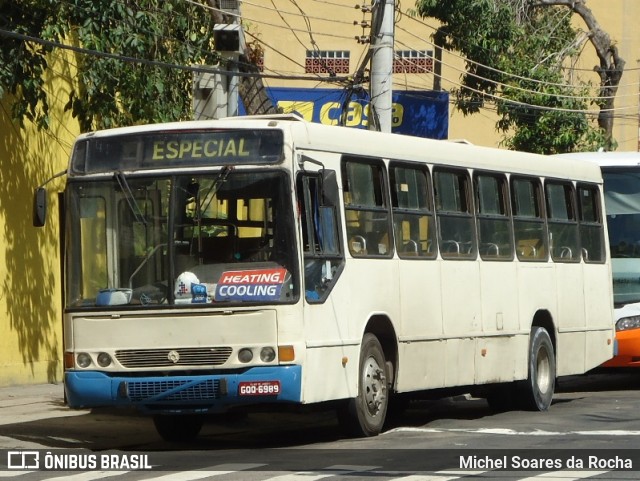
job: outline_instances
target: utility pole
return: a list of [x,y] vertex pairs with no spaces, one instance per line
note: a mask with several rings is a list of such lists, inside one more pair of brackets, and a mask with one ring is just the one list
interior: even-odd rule
[[373,10],[371,52],[371,67],[370,80],[371,100],[369,118],[369,129],[374,130],[379,130],[383,132],[391,132],[392,116],[392,84],[394,53],[394,0],[377,0],[377,4]]
[[246,47],[243,29],[239,22],[240,14],[240,0],[212,0],[216,22],[221,21],[228,23],[216,23],[214,27],[214,48],[220,55],[220,66],[231,74],[216,74],[196,72],[194,76],[193,87],[193,100],[194,118],[198,120],[215,119],[238,115],[238,94],[239,76],[233,74],[239,72],[238,67],[240,56],[244,54]]

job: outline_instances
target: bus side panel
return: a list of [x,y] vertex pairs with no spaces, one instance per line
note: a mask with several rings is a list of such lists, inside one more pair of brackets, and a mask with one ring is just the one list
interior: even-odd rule
[[586,336],[584,332],[586,321],[584,311],[584,291],[582,283],[578,282],[582,277],[582,264],[568,263],[559,263],[555,263],[557,301],[558,305],[556,322],[558,326],[557,355],[556,369],[558,375],[566,375],[584,372],[586,356]]
[[476,379],[475,384],[482,384],[498,382],[510,382],[514,380],[527,378],[527,357],[529,337],[523,334],[517,335],[511,335],[477,338],[476,361]]
[[433,260],[399,260],[399,300],[401,316],[402,332],[401,341],[409,341],[431,339],[439,339],[443,334],[441,295],[440,262]]
[[527,373],[526,355],[527,351],[528,333],[522,333],[519,328],[518,295],[518,285],[514,282],[505,282],[506,279],[515,279],[517,270],[516,262],[480,262],[480,282],[482,298],[482,329],[484,337],[478,338],[476,352],[476,383],[480,384],[492,382],[507,382],[526,377]]
[[[354,397],[357,393],[360,347],[367,324],[372,317],[376,315],[389,318],[394,323],[399,318],[398,297],[398,264],[396,259],[356,259],[350,258],[326,302],[322,304],[306,304],[305,309],[305,329],[308,351],[303,370],[303,398],[305,403],[350,397]],[[397,336],[397,325],[392,335]]]
[[445,374],[446,370],[444,364],[446,360],[445,354],[448,341],[442,339],[429,340],[406,342],[401,342],[399,346],[399,368],[396,386],[397,392],[403,392],[446,387]]
[[[304,303],[304,328],[306,344],[306,349],[303,373],[303,403],[320,402],[329,399],[336,399],[348,397],[355,397],[357,393],[357,374],[360,340],[348,335],[347,316],[344,315],[345,307],[349,305],[343,297],[345,289],[340,287],[344,280],[341,276],[332,294],[324,303],[316,304]],[[345,357],[347,362],[343,363]]]
[[583,277],[583,264],[579,263],[556,263],[555,267],[556,271],[556,279],[558,306],[558,318],[563,328],[567,329],[576,328],[582,330],[586,327],[584,289],[583,285],[580,281]]
[[584,275],[584,290],[586,326],[588,330],[587,345],[587,355],[585,369],[591,369],[612,358],[614,354],[613,349],[615,334],[615,317],[613,317],[613,298],[610,265],[606,264],[586,264],[583,269]]
[[531,328],[533,319],[537,311],[542,310],[547,310],[551,315],[555,325],[558,321],[554,318],[557,311],[556,285],[553,266],[549,263],[531,262],[517,262],[517,272],[519,315],[520,324],[519,328],[521,332],[526,332],[528,337]]
[[476,343],[474,337],[482,335],[481,302],[479,263],[471,261],[447,261],[441,263],[441,287],[444,336],[448,339],[446,350],[445,381],[447,385],[452,386],[473,384],[476,376],[475,355]]
[[303,403],[309,403],[320,402],[357,396],[358,388],[358,366],[360,347],[360,342],[356,345],[328,346],[307,348],[303,371],[303,392],[302,397]]
[[558,335],[556,359],[557,359],[556,368],[556,372],[558,376],[577,374],[584,373],[585,358],[584,354],[586,347],[586,333],[583,331],[577,331],[573,329],[559,329]]
[[402,334],[399,338],[399,368],[395,388],[400,392],[404,392],[429,388],[445,387],[445,370],[441,368],[445,355],[446,343],[443,339],[440,269],[441,263],[435,260],[412,260],[399,260],[399,295],[401,314]]

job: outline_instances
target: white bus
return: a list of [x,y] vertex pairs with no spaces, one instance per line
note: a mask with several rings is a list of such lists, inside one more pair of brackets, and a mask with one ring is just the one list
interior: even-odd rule
[[601,168],[604,181],[604,189],[605,205],[611,255],[617,348],[616,355],[610,360],[604,363],[602,367],[631,368],[640,368],[640,152],[593,152],[566,154],[560,156],[596,162]]
[[152,415],[159,434],[170,441],[196,437],[207,414],[255,408],[313,405],[337,410],[341,423],[352,435],[369,436],[380,433],[392,397],[450,388],[468,392],[477,387],[493,407],[503,409],[513,405],[546,411],[552,400],[556,376],[581,374],[612,357],[614,340],[609,256],[603,219],[601,172],[596,165],[468,145],[308,123],[289,115],[129,127],[80,135],[73,148],[64,196],[65,230],[64,385],[69,407],[130,406]]

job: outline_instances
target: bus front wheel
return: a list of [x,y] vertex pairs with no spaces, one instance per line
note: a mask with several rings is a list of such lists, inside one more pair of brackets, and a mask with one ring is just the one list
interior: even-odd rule
[[388,394],[387,377],[385,371],[386,363],[384,353],[379,341],[375,335],[369,333],[364,336],[361,348],[358,379],[358,393],[356,397],[349,400],[339,408],[338,413],[339,422],[348,435],[360,437],[376,436],[380,433],[384,425],[389,399]]
[[165,441],[172,442],[187,442],[196,438],[200,431],[204,423],[204,417],[201,415],[188,414],[190,415],[157,415],[153,416],[153,422],[158,433]]
[[522,382],[520,386],[521,387],[523,407],[530,410],[545,411],[550,407],[554,393],[556,377],[556,368],[554,348],[548,332],[544,327],[534,326],[531,331],[529,347],[529,357],[528,376],[527,380]]

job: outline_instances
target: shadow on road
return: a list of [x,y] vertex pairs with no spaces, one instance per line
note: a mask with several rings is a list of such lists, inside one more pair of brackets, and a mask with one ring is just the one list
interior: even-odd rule
[[[151,419],[113,410],[95,410],[89,413],[71,415],[61,401],[50,402],[51,418],[0,425],[0,447],[15,448],[81,448],[96,451],[115,449],[124,451],[201,450],[248,449],[292,447],[334,442],[344,438],[333,411],[302,413],[254,413],[244,416],[211,416],[196,441],[188,444],[174,444],[163,441],[156,432]],[[413,401],[396,410],[392,408],[389,413],[385,431],[399,427],[427,427],[433,423],[444,425],[448,420],[477,422],[509,421],[516,418],[526,422],[533,413],[518,412],[494,414],[484,399],[457,396],[434,400]],[[558,382],[554,404],[558,408],[569,405],[566,416],[575,416],[578,405],[587,397],[586,393],[595,393],[606,401],[606,392],[640,390],[640,372],[601,370],[578,376],[561,378]],[[593,417],[604,416],[603,421],[612,422],[604,413],[582,413]]]

